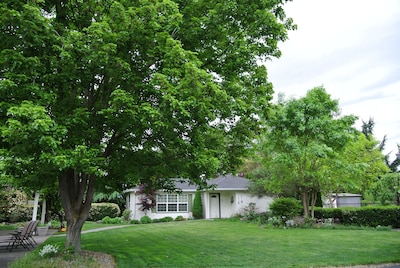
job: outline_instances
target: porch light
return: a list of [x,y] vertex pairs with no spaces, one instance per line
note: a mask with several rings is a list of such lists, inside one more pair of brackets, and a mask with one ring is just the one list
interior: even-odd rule
[[231,203],[234,203],[234,196],[232,196],[231,199]]

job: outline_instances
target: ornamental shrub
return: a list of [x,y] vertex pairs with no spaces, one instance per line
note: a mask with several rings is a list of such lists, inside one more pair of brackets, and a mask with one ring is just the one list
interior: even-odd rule
[[241,219],[244,219],[251,222],[251,221],[255,221],[259,216],[258,212],[257,214],[256,204],[254,203],[249,203],[245,208],[244,206],[242,214],[243,218]]
[[161,217],[160,222],[169,222],[173,221],[173,218],[171,217],[167,217],[169,216],[162,218]]
[[111,218],[119,217],[121,212],[119,207],[117,204],[113,203],[93,203],[90,211],[88,216],[88,220],[91,221],[97,221],[101,220],[105,217],[108,216]]
[[112,218],[108,216],[107,216],[103,218],[102,221],[103,224],[120,224],[122,223],[122,219],[119,217]]
[[43,257],[52,257],[56,256],[59,251],[59,246],[57,245],[47,244],[39,251],[39,255]]
[[127,222],[130,220],[130,217],[132,210],[128,209],[125,209],[122,214],[123,219]]
[[142,217],[141,216],[140,222],[143,224],[147,224],[152,223],[152,219],[148,216],[146,215]]
[[276,198],[270,205],[270,211],[271,209],[273,215],[275,216],[282,217],[286,217],[286,219],[291,219],[296,216],[300,216],[302,209],[302,207],[300,203],[301,202],[296,199],[292,198]]
[[22,206],[17,206],[10,209],[8,217],[9,217],[9,221],[13,223],[20,222],[25,222],[29,220],[32,216],[32,207]]
[[180,215],[176,217],[175,220],[176,221],[185,221],[186,219],[182,216]]
[[11,189],[7,187],[0,187],[0,222],[13,222],[11,223],[20,222],[24,222],[28,220],[32,217],[32,211],[33,207],[26,206],[28,199],[26,194],[18,190]]
[[194,198],[193,205],[192,213],[194,218],[198,219],[202,219],[203,217],[203,206],[202,201],[201,194],[200,190],[197,190]]

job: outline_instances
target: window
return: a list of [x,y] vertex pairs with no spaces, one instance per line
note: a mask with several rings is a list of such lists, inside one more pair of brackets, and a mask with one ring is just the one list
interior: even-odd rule
[[188,210],[188,195],[186,194],[161,194],[157,195],[157,211],[160,212],[187,212]]

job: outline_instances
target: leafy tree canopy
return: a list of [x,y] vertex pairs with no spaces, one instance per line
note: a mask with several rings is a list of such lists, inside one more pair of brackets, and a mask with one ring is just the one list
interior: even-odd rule
[[314,206],[320,193],[328,196],[334,193],[346,192],[363,193],[383,175],[390,170],[385,164],[385,157],[382,153],[378,141],[372,136],[373,123],[363,126],[362,131],[358,131],[352,127],[357,118],[353,115],[340,117],[338,100],[332,100],[324,88],[318,87],[309,91],[303,98],[286,101],[281,98],[274,115],[266,127],[266,132],[260,143],[257,163],[263,165],[255,169],[251,175],[257,184],[262,183],[267,190],[280,195],[301,197],[305,216],[313,215]]
[[308,91],[305,97],[298,99],[293,99],[279,103],[272,118],[268,122],[265,135],[260,144],[260,152],[262,156],[263,167],[265,171],[264,184],[269,191],[280,193],[285,192],[294,195],[298,192],[301,196],[305,217],[309,216],[309,203],[314,207],[317,195],[323,185],[327,175],[327,164],[338,152],[342,151],[348,142],[354,138],[355,131],[352,126],[356,120],[356,116],[346,116],[340,117],[338,101],[332,100],[329,94],[321,86]]
[[217,172],[231,170],[236,164],[259,127],[260,123],[269,113],[269,102],[272,97],[272,85],[268,82],[266,68],[257,64],[261,60],[281,56],[277,44],[287,39],[287,31],[295,28],[291,19],[286,18],[283,8],[284,1],[209,1],[135,0],[73,1],[48,0],[34,1],[5,0],[0,3],[0,139],[2,178],[14,178],[14,183],[40,189],[57,180],[68,226],[66,247],[72,246],[76,251],[80,251],[80,233],[82,225],[88,214],[96,186],[114,190],[122,185],[142,183],[157,184],[160,178],[179,176],[192,178],[195,183],[202,183],[200,175],[211,176]]

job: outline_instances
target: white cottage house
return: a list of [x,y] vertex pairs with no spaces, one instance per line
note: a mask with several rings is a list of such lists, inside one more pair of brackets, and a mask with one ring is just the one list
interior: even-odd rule
[[[257,212],[265,212],[269,210],[269,206],[273,199],[272,197],[265,197],[252,196],[248,190],[249,180],[243,177],[228,175],[215,178],[208,181],[208,185],[216,185],[213,189],[204,190],[201,192],[203,205],[203,214],[205,219],[224,218],[228,218],[241,213],[250,204],[254,202]],[[187,218],[192,218],[192,207],[195,194],[197,187],[186,182],[176,180],[175,187],[181,191],[174,193],[170,193],[161,191],[157,193],[156,200],[156,206],[151,211],[147,211],[146,215],[153,219],[157,219],[167,217],[171,217],[175,219],[178,215]],[[131,209],[131,219],[139,220],[145,214],[141,209],[140,200],[141,196],[138,192],[139,188],[133,188],[125,191],[126,195],[127,209]]]

